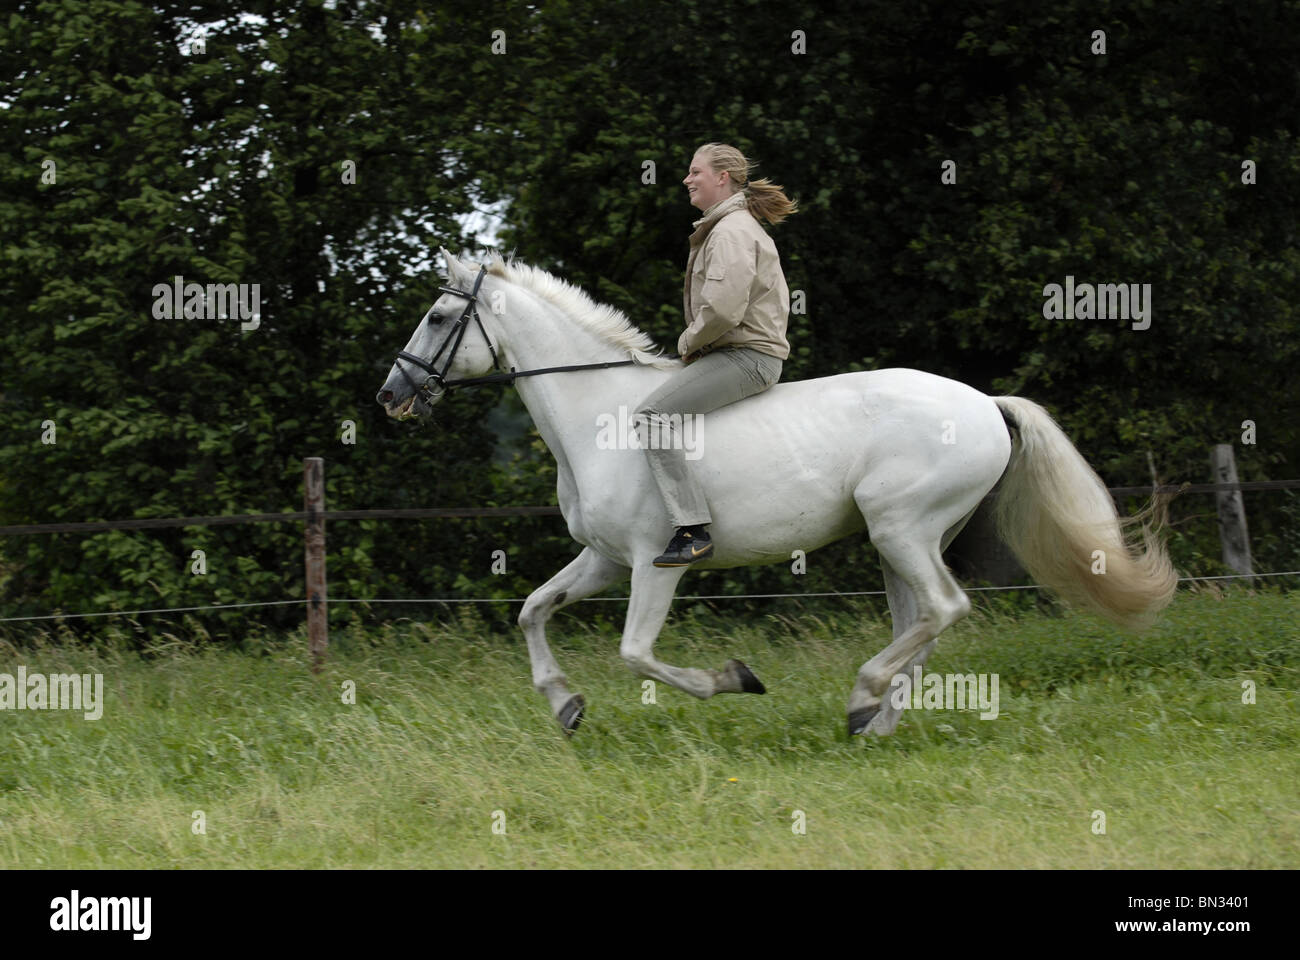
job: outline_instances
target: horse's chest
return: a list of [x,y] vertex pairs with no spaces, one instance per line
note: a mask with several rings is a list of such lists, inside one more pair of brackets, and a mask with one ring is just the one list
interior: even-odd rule
[[[560,504],[570,535],[578,542],[612,556],[616,554],[631,523],[628,507],[629,499],[615,488],[567,489],[560,484]],[[631,497],[631,503],[637,502],[636,497]]]
[[583,503],[571,471],[562,465],[558,472],[557,501],[571,536],[580,543],[590,546],[587,533],[590,528],[590,522],[583,508]]

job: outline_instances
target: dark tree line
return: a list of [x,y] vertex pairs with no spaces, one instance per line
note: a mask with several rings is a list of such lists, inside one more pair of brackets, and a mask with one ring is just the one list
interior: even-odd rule
[[[430,266],[437,247],[473,248],[463,215],[505,201],[503,245],[614,303],[670,350],[682,325],[680,290],[692,210],[679,183],[694,148],[710,139],[735,143],[801,202],[802,212],[774,230],[791,288],[803,292],[808,312],[792,317],[787,380],[882,366],[913,366],[1045,402],[1109,483],[1143,483],[1150,453],[1163,480],[1208,480],[1207,446],[1235,441],[1243,480],[1300,476],[1296,243],[1300,4],[1118,3],[734,5],[726,11],[694,2],[626,4],[158,3],[18,2],[0,25],[0,303],[0,524],[298,509],[303,456],[325,456],[330,508],[553,503],[554,468],[534,434],[516,432],[521,405],[510,393],[468,390],[447,403],[433,430],[388,422],[372,397],[438,285]],[[278,599],[301,594],[300,533],[292,524],[2,539],[0,549],[2,609],[20,613]],[[339,524],[330,528],[330,592],[351,596],[522,596],[573,552],[558,520]],[[815,553],[798,583],[786,568],[700,574],[709,590],[869,589],[878,580],[864,539]],[[151,290],[177,276],[205,283],[259,283],[263,322],[247,332],[232,320],[155,318]],[[1043,288],[1070,275],[1079,282],[1152,284],[1152,324],[1044,317]],[[1300,560],[1293,496],[1269,493],[1247,501],[1261,565]],[[1175,526],[1175,558],[1212,573],[1218,556],[1211,522]],[[508,574],[490,574],[491,550],[507,550]],[[193,550],[206,551],[209,573],[191,575]],[[1209,512],[1209,500],[1184,501],[1181,516]],[[1244,420],[1256,423],[1255,444],[1240,443]],[[296,624],[298,609],[264,615]],[[357,442],[340,442],[349,419]]]

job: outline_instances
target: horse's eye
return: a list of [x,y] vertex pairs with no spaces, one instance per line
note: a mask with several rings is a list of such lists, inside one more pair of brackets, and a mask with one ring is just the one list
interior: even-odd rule
[[440,313],[434,312],[428,316],[429,323],[435,325],[441,323],[444,318]]

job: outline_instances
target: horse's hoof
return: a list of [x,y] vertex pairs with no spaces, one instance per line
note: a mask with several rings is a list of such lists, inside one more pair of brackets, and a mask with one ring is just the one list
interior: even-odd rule
[[880,706],[875,706],[854,711],[849,714],[848,727],[848,732],[850,736],[865,734],[869,725],[880,711]]
[[731,659],[726,665],[726,669],[730,672],[734,672],[741,682],[742,692],[758,694],[763,694],[767,691],[764,685],[742,661]]
[[581,723],[584,714],[585,704],[583,697],[579,694],[571,697],[560,710],[557,717],[566,735],[571,736]]

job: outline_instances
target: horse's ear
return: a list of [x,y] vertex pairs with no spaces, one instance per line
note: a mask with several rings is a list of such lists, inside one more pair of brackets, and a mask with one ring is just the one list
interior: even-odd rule
[[461,283],[468,269],[457,257],[444,247],[440,247],[440,251],[447,265],[448,277],[448,281],[453,284]]

